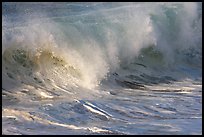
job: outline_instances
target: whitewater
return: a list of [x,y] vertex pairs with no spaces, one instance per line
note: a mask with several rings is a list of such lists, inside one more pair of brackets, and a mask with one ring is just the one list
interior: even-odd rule
[[171,2],[146,3],[140,2],[130,3],[110,2],[69,2],[42,3],[33,2],[25,3],[3,2],[2,7],[2,134],[55,135],[99,135],[104,134],[127,135],[164,135],[176,134],[180,135],[197,134],[202,134],[202,3],[196,2],[185,3]]

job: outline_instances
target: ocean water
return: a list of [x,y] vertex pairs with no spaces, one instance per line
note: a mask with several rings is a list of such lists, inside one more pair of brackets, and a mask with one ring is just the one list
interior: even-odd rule
[[107,134],[144,135],[151,134],[164,135],[176,134],[180,135],[189,134],[202,134],[202,3],[96,3],[9,3],[3,2],[2,7],[2,134],[50,134],[55,135],[88,134]]

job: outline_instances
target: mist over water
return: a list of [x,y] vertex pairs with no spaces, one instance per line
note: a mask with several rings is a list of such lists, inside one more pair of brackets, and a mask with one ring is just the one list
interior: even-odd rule
[[[2,118],[3,134],[201,134],[202,116],[202,31],[202,3],[190,3],[3,3],[2,8],[2,104]],[[46,130],[42,131],[38,126],[42,126]],[[184,126],[189,123],[189,127]]]

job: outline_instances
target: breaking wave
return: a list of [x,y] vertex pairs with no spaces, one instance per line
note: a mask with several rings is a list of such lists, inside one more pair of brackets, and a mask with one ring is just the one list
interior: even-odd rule
[[[114,85],[116,89],[123,87],[131,89],[149,90],[151,85],[158,85],[163,83],[170,84],[176,81],[181,81],[188,78],[197,81],[202,81],[202,4],[198,3],[98,3],[66,3],[62,4],[44,3],[23,3],[19,4],[13,3],[3,3],[2,26],[2,89],[8,92],[12,90],[11,94],[19,89],[25,92],[25,87],[29,89],[40,89],[44,91],[39,93],[41,96],[49,98],[58,97],[60,93],[63,97],[68,95],[59,92],[62,91],[74,95],[69,98],[77,99],[79,103],[83,102],[78,95],[90,96],[95,97],[97,91],[104,88],[109,89],[111,94],[116,95],[116,91],[111,92]],[[93,108],[95,112],[99,113],[99,110],[91,104],[88,109]],[[101,114],[110,117],[104,111],[100,111]],[[30,95],[35,93],[26,92],[26,94]],[[20,100],[22,96],[17,96]]]

